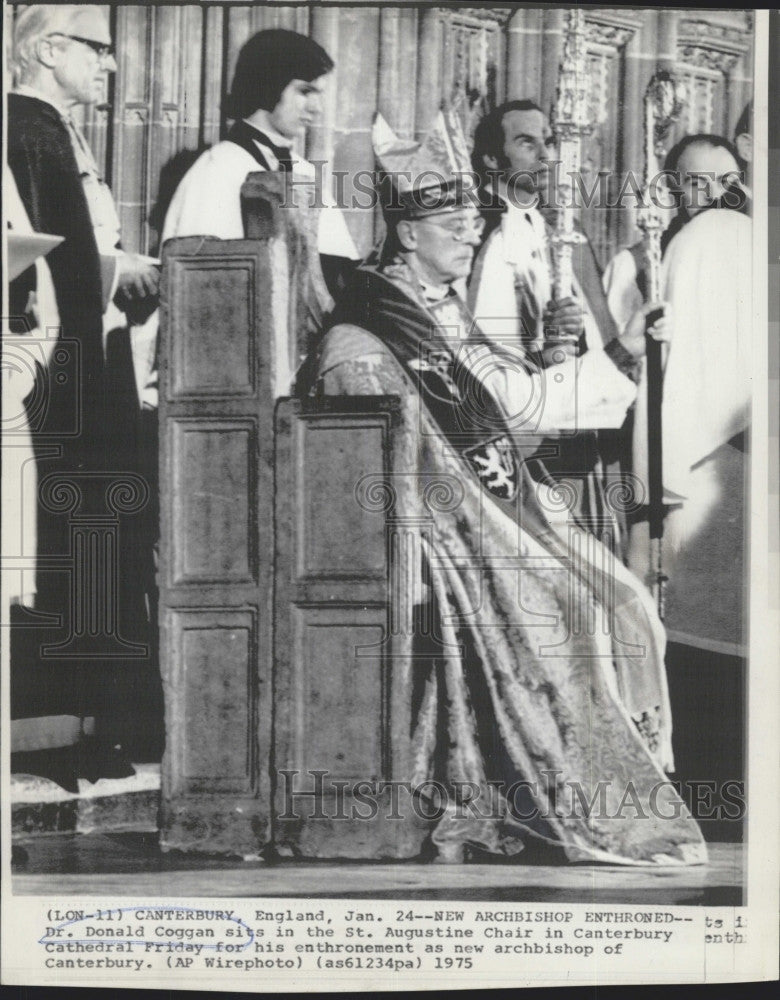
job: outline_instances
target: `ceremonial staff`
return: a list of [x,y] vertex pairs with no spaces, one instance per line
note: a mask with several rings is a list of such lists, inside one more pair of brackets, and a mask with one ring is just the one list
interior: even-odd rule
[[[575,186],[579,180],[583,161],[583,140],[591,134],[595,125],[590,107],[585,13],[577,7],[567,11],[562,53],[555,99],[550,117],[557,155],[555,166],[565,178],[562,192],[550,178],[551,206],[555,212],[552,232],[549,237],[553,297],[558,304],[572,296],[576,277],[583,301],[593,311],[594,325],[604,345],[611,339],[609,318],[596,313],[601,292],[600,276],[586,236],[576,225]],[[563,455],[572,475],[581,482],[582,496],[581,516],[593,534],[611,549],[620,535],[620,524],[615,512],[607,502],[600,478],[603,472],[582,456],[595,447],[600,449],[603,441],[590,432],[590,441],[562,442],[558,454]],[[544,346],[562,342],[555,328],[544,331]],[[564,352],[553,353],[553,362],[564,360]]]
[[[591,133],[593,126],[589,119],[585,26],[584,12],[574,7],[567,12],[567,23],[556,97],[551,118],[551,124],[556,144],[558,165],[564,176],[572,180],[571,191],[565,191],[561,203],[556,205],[555,228],[550,240],[552,253],[553,293],[556,301],[571,295],[573,279],[572,259],[574,247],[586,241],[584,235],[575,228],[575,216],[573,179],[580,173],[582,156],[581,149],[582,139]],[[556,190],[555,185],[551,185],[552,192]]]
[[[647,302],[659,302],[661,295],[661,237],[664,227],[663,216],[653,196],[657,186],[656,181],[664,154],[664,141],[673,122],[677,120],[683,108],[683,87],[668,71],[658,71],[648,85],[644,100],[645,170],[642,202],[637,213],[637,225],[643,231]],[[668,578],[663,569],[663,544],[664,520],[667,509],[664,497],[662,435],[663,370],[663,344],[646,333],[646,363],[648,442],[648,513],[651,557],[651,579],[660,619],[665,618],[665,589]],[[658,311],[653,311],[646,318],[646,330],[659,319]]]

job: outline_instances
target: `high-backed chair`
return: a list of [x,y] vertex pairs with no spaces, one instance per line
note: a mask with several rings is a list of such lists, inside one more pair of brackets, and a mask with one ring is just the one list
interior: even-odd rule
[[[197,236],[168,241],[163,254],[160,384],[161,556],[159,570],[162,674],[165,694],[166,728],[161,825],[162,848],[255,856],[269,846],[315,857],[410,857],[419,851],[420,835],[390,818],[388,779],[403,780],[408,773],[410,634],[408,595],[402,583],[414,554],[391,560],[391,551],[412,552],[417,520],[394,486],[403,457],[400,402],[392,397],[295,399],[288,396],[295,369],[311,344],[314,323],[328,303],[316,250],[317,212],[285,206],[285,176],[258,173],[247,180],[242,193],[247,240],[225,241]],[[354,816],[354,784],[375,781],[377,816],[371,820]]]

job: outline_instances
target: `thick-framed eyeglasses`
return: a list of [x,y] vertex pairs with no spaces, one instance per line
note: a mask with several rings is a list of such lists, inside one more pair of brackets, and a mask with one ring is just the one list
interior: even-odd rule
[[434,217],[427,217],[416,220],[433,226],[450,234],[453,240],[461,243],[467,235],[479,237],[483,232],[485,225],[485,218],[478,216],[472,219],[450,219],[446,221],[439,221]]
[[99,59],[104,60],[114,56],[115,51],[113,46],[105,43],[99,42],[95,40],[62,32],[53,32],[47,37],[62,37],[82,43],[92,49],[97,55]]

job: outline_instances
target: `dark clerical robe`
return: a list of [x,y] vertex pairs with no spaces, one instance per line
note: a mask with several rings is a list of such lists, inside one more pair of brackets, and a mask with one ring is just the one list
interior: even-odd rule
[[[35,611],[16,609],[12,641],[12,718],[41,718],[41,747],[47,747],[46,719],[61,716],[105,718],[112,705],[127,703],[126,695],[119,696],[114,682],[121,669],[119,657],[103,656],[109,649],[96,643],[90,655],[74,655],[72,636],[81,628],[88,633],[91,598],[87,594],[99,562],[86,564],[82,589],[76,587],[74,522],[104,514],[110,470],[122,470],[124,460],[117,452],[117,421],[123,417],[112,406],[103,348],[103,276],[93,226],[68,127],[59,111],[46,101],[23,94],[8,95],[8,161],[33,230],[63,236],[65,241],[48,255],[60,320],[60,331],[42,331],[58,340],[47,372],[38,369],[35,389],[26,402],[38,469],[40,495],[38,502],[37,601]],[[49,774],[72,786],[74,772],[66,773],[58,763],[35,759],[15,762],[16,766]],[[107,606],[107,628],[116,627],[110,584],[97,580],[99,607]],[[96,759],[79,764],[79,773],[94,777],[107,772]],[[119,600],[119,613],[127,605]]]
[[98,460],[98,432],[102,424],[98,405],[103,364],[102,327],[102,279],[97,244],[68,130],[56,108],[36,98],[14,93],[8,95],[8,162],[33,229],[65,237],[64,242],[47,257],[55,288],[61,326],[59,340],[76,361],[68,365],[71,377],[47,383],[45,412],[31,422],[38,438],[49,438],[61,448],[63,460],[81,467],[94,466]]

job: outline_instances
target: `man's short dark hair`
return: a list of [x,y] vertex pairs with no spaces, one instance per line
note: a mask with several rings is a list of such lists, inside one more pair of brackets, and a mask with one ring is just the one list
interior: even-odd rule
[[271,111],[276,107],[286,87],[294,80],[312,81],[333,70],[334,62],[323,48],[310,37],[284,29],[268,29],[257,33],[247,41],[240,51],[226,108],[228,116],[235,119],[246,118],[259,109]]
[[736,124],[734,131],[734,137],[735,139],[741,135],[745,135],[752,136],[752,116],[753,104],[752,100],[747,103],[740,116]]
[[683,136],[669,151],[664,162],[664,170],[676,173],[683,153],[693,145],[704,145],[714,148],[722,148],[726,150],[738,161],[739,159],[737,151],[733,143],[723,136],[712,134],[699,133]]
[[472,163],[473,168],[481,177],[485,177],[486,169],[483,157],[488,156],[496,157],[500,161],[505,143],[503,124],[504,116],[513,111],[529,112],[536,111],[543,113],[539,105],[528,99],[517,99],[507,101],[497,107],[480,120],[475,130]]

